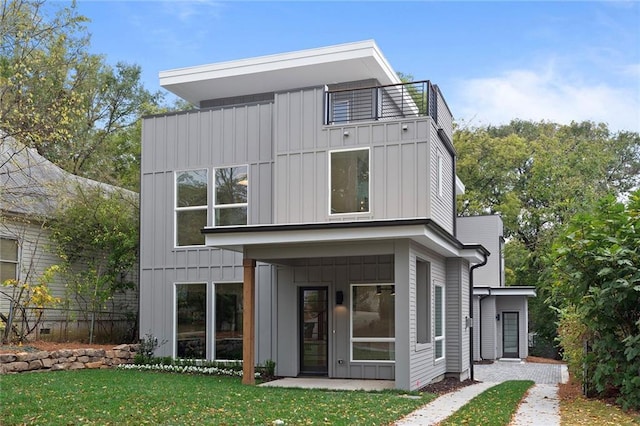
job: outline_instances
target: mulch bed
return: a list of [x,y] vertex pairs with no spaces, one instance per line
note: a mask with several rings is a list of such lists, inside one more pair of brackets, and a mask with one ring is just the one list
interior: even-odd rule
[[438,382],[430,384],[420,389],[421,392],[433,393],[434,394],[441,395],[455,391],[459,389],[480,382],[473,380],[468,379],[460,382],[457,378],[445,378]]
[[74,342],[66,342],[62,343],[56,342],[34,341],[19,345],[14,344],[4,345],[0,345],[0,354],[5,353],[31,352],[42,351],[52,351],[64,349],[99,349],[110,350],[119,344],[93,344]]

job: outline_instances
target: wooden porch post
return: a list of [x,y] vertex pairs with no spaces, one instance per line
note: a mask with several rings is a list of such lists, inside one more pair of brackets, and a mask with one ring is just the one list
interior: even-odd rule
[[255,384],[255,272],[256,260],[244,258],[243,261],[244,272],[243,281],[243,375],[242,384]]

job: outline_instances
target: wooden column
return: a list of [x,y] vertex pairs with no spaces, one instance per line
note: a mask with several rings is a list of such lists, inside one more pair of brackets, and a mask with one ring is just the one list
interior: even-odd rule
[[242,384],[255,384],[255,272],[256,260],[244,258],[243,261],[244,272],[243,283],[243,375]]

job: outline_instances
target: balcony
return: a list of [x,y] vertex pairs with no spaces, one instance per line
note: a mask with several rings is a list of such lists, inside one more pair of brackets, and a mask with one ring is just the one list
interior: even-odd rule
[[422,116],[429,116],[438,124],[438,98],[442,97],[438,88],[427,80],[400,84],[360,88],[356,89],[332,90],[326,92],[325,105],[325,124],[329,125],[365,121],[390,120]]

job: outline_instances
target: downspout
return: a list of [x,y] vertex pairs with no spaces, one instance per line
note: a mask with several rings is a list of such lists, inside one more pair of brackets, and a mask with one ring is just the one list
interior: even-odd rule
[[483,251],[484,260],[480,263],[471,266],[470,271],[470,280],[469,278],[470,285],[469,304],[470,326],[469,330],[470,340],[470,378],[473,382],[474,378],[474,364],[473,353],[474,349],[473,336],[473,304],[474,270],[487,264],[488,258],[487,253]]

